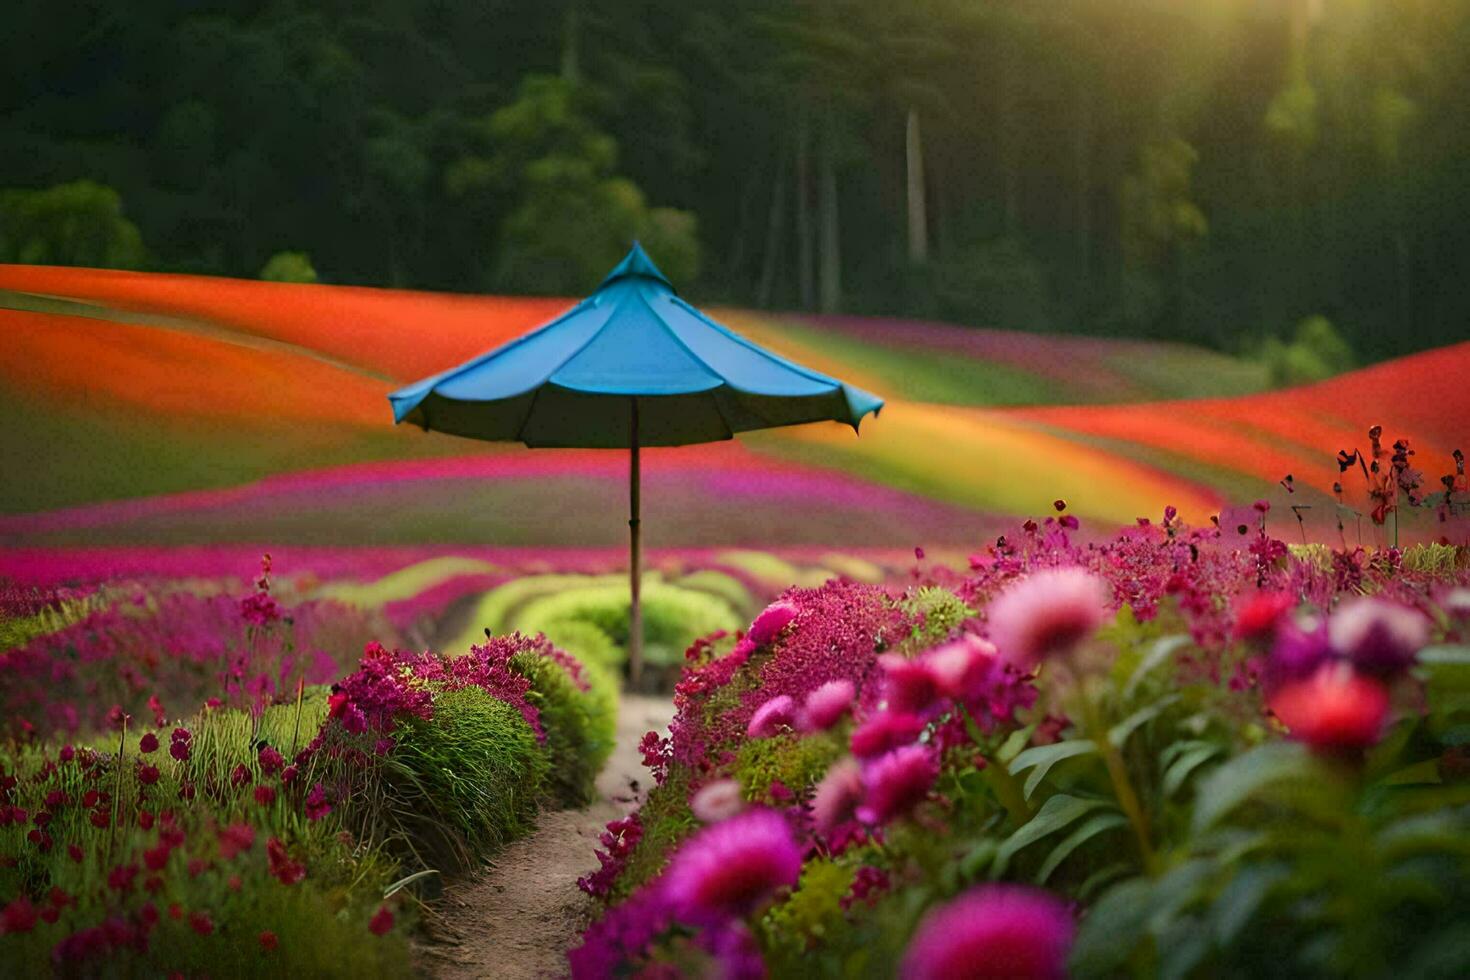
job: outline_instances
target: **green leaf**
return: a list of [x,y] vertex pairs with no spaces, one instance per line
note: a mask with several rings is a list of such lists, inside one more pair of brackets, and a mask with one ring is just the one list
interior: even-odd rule
[[1161,792],[1166,799],[1173,796],[1184,784],[1192,772],[1202,764],[1221,752],[1222,746],[1209,743],[1198,743],[1195,747],[1184,753],[1167,768],[1162,779]]
[[961,870],[966,881],[971,881],[979,877],[984,870],[991,865],[999,849],[998,841],[988,837],[980,840],[960,861]]
[[1152,896],[1153,882],[1145,878],[1133,878],[1115,885],[1094,906],[1081,923],[1069,960],[1070,972],[1078,978],[1115,976],[1144,936],[1153,907]]
[[1192,916],[1174,921],[1158,938],[1160,957],[1157,975],[1160,980],[1180,980],[1191,975],[1197,966],[1205,959],[1211,948],[1209,933],[1197,916]]
[[1048,799],[1034,817],[1016,831],[1001,845],[990,873],[993,878],[1001,878],[1015,854],[1025,847],[1064,828],[1090,812],[1109,806],[1108,801],[1075,797],[1064,794],[1058,794]]
[[1110,812],[1095,815],[1057,845],[1050,853],[1035,878],[1037,885],[1044,884],[1053,872],[1079,847],[1094,837],[1111,829],[1127,826],[1127,818],[1120,813]]
[[1108,734],[1109,741],[1116,747],[1121,749],[1131,734],[1140,727],[1155,718],[1165,710],[1180,700],[1180,694],[1170,694],[1140,709],[1113,727]]
[[1026,746],[1034,732],[1035,725],[1030,725],[1011,734],[996,753],[995,758],[1005,764],[1009,764]]
[[1208,777],[1198,789],[1192,825],[1195,834],[1207,829],[1258,791],[1271,783],[1293,778],[1310,780],[1313,774],[1312,761],[1303,746],[1288,742],[1273,742],[1258,747],[1227,762]]
[[1087,901],[1097,889],[1119,877],[1135,870],[1135,864],[1123,861],[1118,861],[1105,866],[1089,875],[1078,888],[1076,893],[1079,900]]
[[1272,889],[1290,876],[1289,868],[1282,863],[1247,865],[1233,877],[1213,903],[1210,914],[1216,942],[1222,946],[1230,944],[1251,918]]
[[1097,752],[1096,745],[1091,740],[1077,739],[1027,749],[1015,758],[1010,767],[1012,775],[1018,775],[1028,769],[1035,768],[1023,787],[1023,794],[1028,801],[1037,787],[1056,763],[1065,759]]
[[1125,698],[1131,698],[1143,680],[1155,669],[1171,658],[1176,653],[1190,644],[1191,640],[1187,634],[1180,634],[1161,638],[1153,643],[1149,651],[1140,661],[1131,674],[1125,686],[1123,694]]

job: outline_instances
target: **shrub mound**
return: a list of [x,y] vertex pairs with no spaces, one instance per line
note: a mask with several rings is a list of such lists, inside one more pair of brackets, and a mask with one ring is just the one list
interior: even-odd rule
[[642,747],[656,784],[639,811],[607,826],[596,872],[580,883],[603,907],[569,958],[573,975],[879,976],[1246,975],[1250,974],[1455,976],[1470,932],[1470,755],[1470,553],[1293,550],[1270,536],[1185,528],[1172,512],[1102,543],[1076,544],[1070,515],[1032,522],[973,557],[968,575],[935,571],[903,592],[843,582],[789,591],[741,636],[694,644],[687,653],[668,737],[649,732]]
[[[311,615],[276,603],[265,577],[243,601],[215,595],[202,607],[173,586],[136,604],[142,615],[99,607],[41,634],[26,624],[24,665],[34,665],[37,641],[63,635],[97,613],[109,617],[105,643],[89,636],[87,649],[114,655],[77,657],[77,645],[48,647],[60,677],[121,695],[110,708],[90,705],[67,726],[16,725],[0,752],[0,961],[18,975],[270,975],[405,976],[413,970],[407,939],[420,893],[439,873],[462,867],[528,829],[540,804],[582,804],[612,743],[616,704],[611,680],[540,637],[497,636],[460,657],[407,653],[370,642],[353,670],[330,687],[310,684],[310,673],[282,668],[312,624]],[[196,635],[203,607],[220,630],[212,662],[157,638]],[[6,684],[35,700],[41,720],[61,717],[38,686]],[[179,717],[168,706],[190,702],[204,706]],[[63,682],[52,693],[69,704],[75,690]],[[14,602],[7,615],[35,616]],[[15,671],[12,650],[2,665]]]

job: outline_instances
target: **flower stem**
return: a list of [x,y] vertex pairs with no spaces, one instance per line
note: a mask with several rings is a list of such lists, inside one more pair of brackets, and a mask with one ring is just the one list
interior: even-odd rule
[[1098,749],[1108,773],[1117,800],[1133,828],[1145,870],[1150,877],[1158,875],[1157,858],[1151,843],[1149,820],[1129,777],[1125,764],[1118,749],[1111,740],[1102,716],[1088,690],[1085,675],[1074,668],[1072,672],[1087,732]]
[[[987,759],[988,764],[982,772],[982,777],[1018,826],[1028,822],[1033,814],[1019,783],[1005,764],[998,759]],[[978,747],[985,748],[985,738],[967,708],[960,704],[959,709],[969,735]]]

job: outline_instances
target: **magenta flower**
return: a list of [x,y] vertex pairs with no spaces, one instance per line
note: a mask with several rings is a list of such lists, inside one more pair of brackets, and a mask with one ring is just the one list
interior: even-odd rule
[[990,603],[987,612],[990,637],[1003,657],[1025,669],[1049,657],[1069,655],[1108,618],[1108,587],[1102,579],[1080,568],[1063,568],[1034,572],[1009,587]]
[[309,820],[316,821],[329,814],[332,808],[327,801],[324,787],[322,783],[318,782],[310,790],[305,800],[304,810]]
[[808,731],[824,731],[832,727],[851,709],[856,693],[855,686],[852,681],[845,679],[836,679],[821,685],[809,693],[804,704],[804,717]]
[[754,739],[770,737],[786,729],[793,729],[797,727],[798,713],[796,704],[790,696],[782,694],[769,699],[754,712],[747,727],[747,736]]
[[912,743],[926,727],[925,719],[914,715],[890,711],[881,711],[871,717],[852,733],[850,743],[853,754],[861,759],[873,758],[898,747]]
[[1295,596],[1281,592],[1257,591],[1237,599],[1234,604],[1235,618],[1233,637],[1250,642],[1266,642],[1272,639],[1297,603]]
[[908,658],[897,654],[883,654],[877,660],[883,671],[883,692],[888,710],[911,714],[923,714],[938,701],[940,694],[935,677],[926,663],[921,660]]
[[1359,671],[1385,679],[1396,676],[1412,666],[1418,651],[1429,642],[1429,621],[1416,610],[1377,598],[1362,597],[1348,600],[1338,607],[1328,621],[1328,638],[1334,652],[1351,660]]
[[902,980],[949,980],[953,978],[994,978],[1008,980],[1059,980],[1066,976],[1066,961],[1076,927],[1064,903],[1043,891],[1016,885],[985,885],[973,889],[951,902],[930,911],[921,922],[909,946],[899,971]]
[[279,751],[267,744],[262,744],[258,753],[258,759],[262,772],[266,774],[273,774],[280,770],[285,763],[284,758]]
[[756,618],[750,628],[747,637],[755,648],[765,647],[796,617],[799,611],[796,605],[788,600],[779,600],[766,607]]
[[687,920],[747,914],[781,888],[796,885],[803,855],[784,819],[775,811],[755,808],[707,827],[686,841],[673,857],[665,876],[665,894],[678,915]]
[[811,814],[815,830],[824,837],[831,837],[836,829],[854,819],[864,794],[861,770],[856,760],[850,757],[835,762],[815,788],[811,804]]
[[986,687],[993,671],[999,666],[997,648],[990,642],[972,634],[966,634],[960,638],[932,649],[922,655],[921,660],[941,693],[950,698],[963,701],[971,700]]
[[865,790],[864,800],[857,812],[858,817],[866,824],[882,824],[906,814],[925,799],[938,776],[939,767],[935,752],[927,745],[915,744],[896,749],[868,763],[863,768],[862,777]]
[[145,754],[155,752],[159,747],[159,741],[156,735],[152,732],[147,732],[139,739],[139,751]]
[[744,809],[745,805],[739,782],[727,778],[714,781],[700,788],[690,800],[691,810],[698,819],[705,823],[715,823],[732,817]]

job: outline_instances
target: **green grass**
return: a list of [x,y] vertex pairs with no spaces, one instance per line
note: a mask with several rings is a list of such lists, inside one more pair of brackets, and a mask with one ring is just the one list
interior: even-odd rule
[[512,667],[533,682],[527,699],[538,708],[546,739],[542,748],[550,762],[544,790],[553,802],[565,807],[581,807],[595,798],[595,781],[615,745],[617,714],[617,689],[614,681],[602,668],[582,663],[582,677],[590,688],[583,692],[555,660],[528,651],[512,658]]

